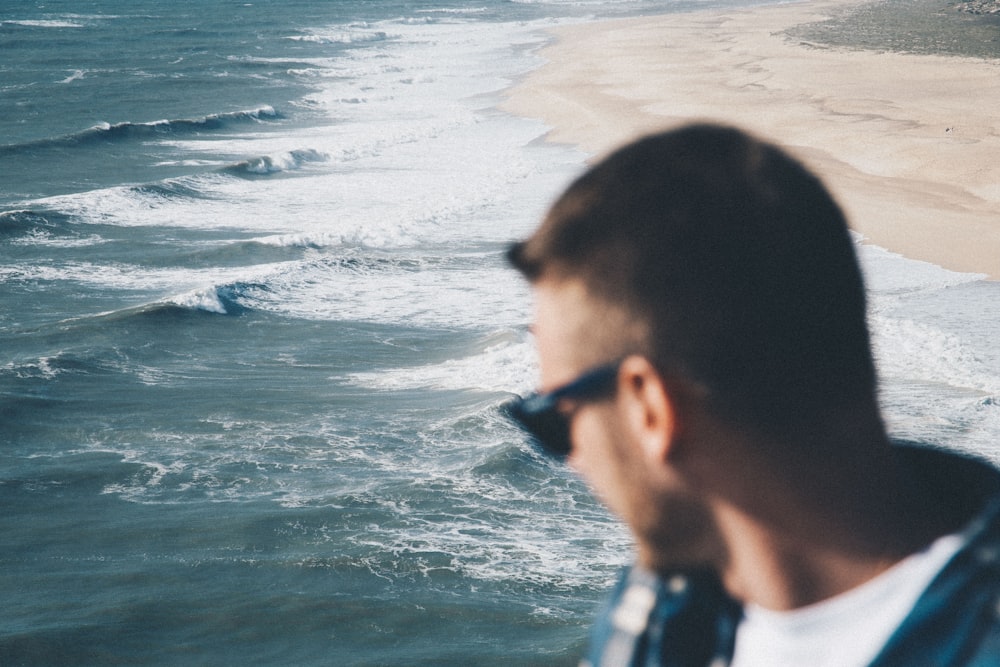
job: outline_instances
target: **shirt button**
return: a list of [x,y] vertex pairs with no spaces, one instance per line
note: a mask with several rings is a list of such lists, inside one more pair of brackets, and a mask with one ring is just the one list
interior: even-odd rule
[[688,578],[682,575],[675,575],[670,578],[667,585],[668,589],[671,593],[676,595],[685,592],[688,586]]
[[998,548],[991,546],[985,546],[976,550],[975,553],[977,559],[980,563],[987,564],[996,562],[1000,553],[998,553]]

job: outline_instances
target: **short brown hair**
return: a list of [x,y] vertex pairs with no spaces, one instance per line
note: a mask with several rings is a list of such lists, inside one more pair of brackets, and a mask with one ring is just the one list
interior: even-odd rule
[[864,285],[844,215],[819,180],[782,150],[733,128],[699,124],[643,138],[612,153],[570,185],[531,237],[512,246],[507,257],[532,282],[547,277],[581,279],[592,296],[625,309],[651,331],[649,349],[623,351],[645,354],[664,372],[683,374],[707,387],[716,412],[775,432],[825,411],[874,399],[876,381],[867,328]]

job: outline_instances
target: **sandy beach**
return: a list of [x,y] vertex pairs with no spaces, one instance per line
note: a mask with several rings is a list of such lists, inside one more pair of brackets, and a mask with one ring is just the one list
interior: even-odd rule
[[640,134],[699,119],[734,124],[784,145],[821,175],[841,203],[855,229],[871,242],[901,254],[959,271],[981,273],[1000,280],[1000,113],[1000,60],[934,55],[918,55],[833,48],[787,35],[789,28],[821,20],[859,0],[819,0],[811,2],[741,9],[715,10],[585,24],[557,29],[555,42],[541,52],[547,63],[511,90],[505,108],[514,113],[541,119],[552,128],[548,140],[574,144],[597,156]]

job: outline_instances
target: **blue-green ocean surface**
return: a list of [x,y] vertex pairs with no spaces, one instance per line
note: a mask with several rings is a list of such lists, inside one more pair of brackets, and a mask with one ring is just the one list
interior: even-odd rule
[[[695,6],[649,0],[529,1],[403,0],[130,0],[0,2],[0,601],[0,665],[571,665],[580,655],[592,614],[631,548],[626,534],[569,472],[539,457],[496,410],[502,400],[535,384],[528,290],[501,259],[505,244],[528,233],[551,198],[582,168],[585,155],[539,141],[546,127],[496,111],[502,89],[536,65],[547,27],[565,22]],[[1000,425],[1000,357],[996,349],[998,285],[863,247],[886,407],[895,434],[996,455]]]

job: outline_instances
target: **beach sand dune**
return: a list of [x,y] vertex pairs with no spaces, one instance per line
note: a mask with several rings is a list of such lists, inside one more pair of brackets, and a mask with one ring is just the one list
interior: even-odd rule
[[517,114],[543,119],[551,128],[549,140],[574,144],[597,156],[640,134],[698,119],[738,125],[785,146],[819,173],[843,205],[855,229],[869,241],[902,254],[949,268],[1000,277],[1000,104],[1000,60],[832,48],[791,35],[790,28],[822,20],[858,0],[822,0],[808,3],[706,11],[584,24],[557,29],[557,40],[541,53],[548,62],[511,90],[504,108]]

